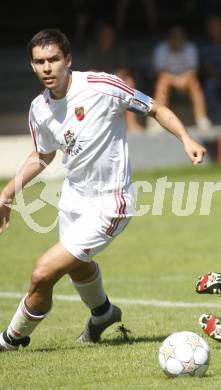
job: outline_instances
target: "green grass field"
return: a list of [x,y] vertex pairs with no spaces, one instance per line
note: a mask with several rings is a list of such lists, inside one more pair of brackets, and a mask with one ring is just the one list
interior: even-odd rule
[[[219,343],[207,339],[211,349],[211,364],[205,377],[199,378],[191,377],[168,379],[158,367],[158,350],[163,339],[173,332],[187,330],[203,335],[198,325],[198,316],[204,312],[212,312],[221,315],[221,299],[216,296],[200,296],[194,293],[194,285],[198,275],[210,270],[221,271],[220,230],[221,211],[220,192],[214,195],[210,216],[200,216],[200,195],[198,200],[195,213],[187,217],[178,217],[171,212],[172,190],[168,190],[162,216],[155,216],[150,213],[141,217],[135,217],[123,234],[119,237],[101,254],[96,259],[101,264],[107,293],[116,302],[121,299],[128,300],[120,304],[123,311],[123,322],[131,331],[128,340],[123,340],[115,325],[105,333],[99,345],[78,345],[75,340],[80,333],[88,316],[88,311],[81,303],[54,299],[53,309],[48,317],[34,332],[30,346],[18,352],[1,354],[0,365],[0,389],[54,390],[59,389],[93,390],[158,389],[168,390],[179,389],[220,389],[221,380],[220,371],[221,347]],[[58,239],[57,229],[47,234],[37,234],[28,228],[17,212],[14,212],[11,219],[11,227],[0,239],[1,254],[0,289],[0,325],[2,329],[6,327],[18,303],[18,298],[6,297],[1,293],[12,292],[24,293],[28,285],[31,271],[36,258]],[[167,175],[170,181],[221,181],[221,168],[215,167],[191,167],[186,169],[136,173],[133,180],[148,180],[154,184],[156,179]],[[44,226],[55,217],[56,210],[50,206],[46,206],[34,217]],[[55,288],[55,295],[76,295],[68,278],[63,278]],[[29,200],[39,196],[42,187],[38,185],[28,189],[26,195]],[[196,303],[193,307],[162,306],[165,301],[173,302]],[[151,204],[153,198],[152,194],[139,193],[139,202]],[[220,308],[215,308],[201,307],[201,305],[220,304]],[[132,300],[145,300],[137,304],[133,304]]]

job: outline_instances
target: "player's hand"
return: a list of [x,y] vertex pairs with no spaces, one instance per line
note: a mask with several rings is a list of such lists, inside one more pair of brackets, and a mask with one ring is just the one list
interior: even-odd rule
[[186,153],[194,165],[196,165],[203,162],[203,159],[206,152],[206,148],[194,141],[193,139],[189,138],[188,139],[184,141],[184,148]]
[[9,227],[10,216],[11,210],[12,199],[0,197],[0,234],[3,234],[4,230]]

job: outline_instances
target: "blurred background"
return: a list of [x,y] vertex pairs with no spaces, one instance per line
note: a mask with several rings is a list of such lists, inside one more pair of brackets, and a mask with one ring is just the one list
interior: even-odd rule
[[[27,116],[31,100],[41,92],[41,87],[32,72],[26,50],[26,45],[35,33],[44,28],[58,28],[64,31],[72,43],[73,53],[73,70],[92,70],[118,74],[130,85],[163,102],[170,106],[196,135],[210,141],[211,157],[219,161],[218,144],[221,120],[220,112],[221,80],[221,0],[166,0],[113,0],[109,2],[98,0],[67,0],[63,2],[55,0],[34,1],[28,0],[21,0],[12,2],[1,2],[0,18],[0,136],[19,135],[29,134]],[[126,121],[128,132],[136,136],[149,136],[158,138],[162,130],[154,124],[129,112]],[[4,141],[1,136],[0,145]]]

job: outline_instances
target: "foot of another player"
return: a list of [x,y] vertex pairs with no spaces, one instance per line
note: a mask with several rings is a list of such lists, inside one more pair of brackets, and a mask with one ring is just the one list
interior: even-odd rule
[[221,342],[221,319],[215,316],[216,315],[206,314],[202,314],[199,319],[199,323],[204,332],[210,337],[216,340]]
[[200,293],[201,294],[220,294],[221,292],[221,273],[210,272],[200,277],[196,284],[196,292]]
[[[196,284],[195,288],[197,293],[204,294],[221,294],[221,273],[209,272],[204,275],[199,277],[199,279]],[[218,341],[221,341],[221,318],[215,316],[211,314],[202,314],[199,319],[199,323],[204,332],[210,337]]]

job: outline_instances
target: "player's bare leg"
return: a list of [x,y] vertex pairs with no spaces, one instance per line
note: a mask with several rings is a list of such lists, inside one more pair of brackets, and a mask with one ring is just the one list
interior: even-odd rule
[[27,306],[32,310],[38,312],[46,312],[50,310],[52,302],[52,297],[53,287],[60,278],[71,271],[75,272],[78,278],[83,280],[93,274],[94,270],[94,265],[90,261],[89,263],[83,262],[77,259],[71,254],[59,243],[58,243],[44,254],[37,262],[33,270],[31,281],[26,300]]
[[57,281],[64,275],[69,273],[74,281],[75,286],[80,294],[83,300],[90,309],[95,311],[94,317],[100,318],[103,323],[113,315],[112,307],[104,291],[100,273],[98,278],[98,266],[93,261],[89,262],[80,261],[71,254],[59,243],[58,243],[44,254],[37,262],[32,273],[31,283],[27,294],[22,300],[6,331],[0,335],[0,350],[17,350],[20,345],[27,346],[30,340],[29,336],[40,322],[46,317],[52,305],[52,298],[53,288]]
[[0,336],[0,350],[16,350],[21,345],[26,346],[30,341],[29,336],[35,328],[47,315],[52,305],[52,295],[53,287],[58,280],[65,274],[72,270],[79,271],[82,278],[88,278],[94,267],[92,263],[83,263],[70,254],[60,243],[58,243],[44,254],[37,262],[32,273],[31,283],[27,294],[20,303],[7,329]]

